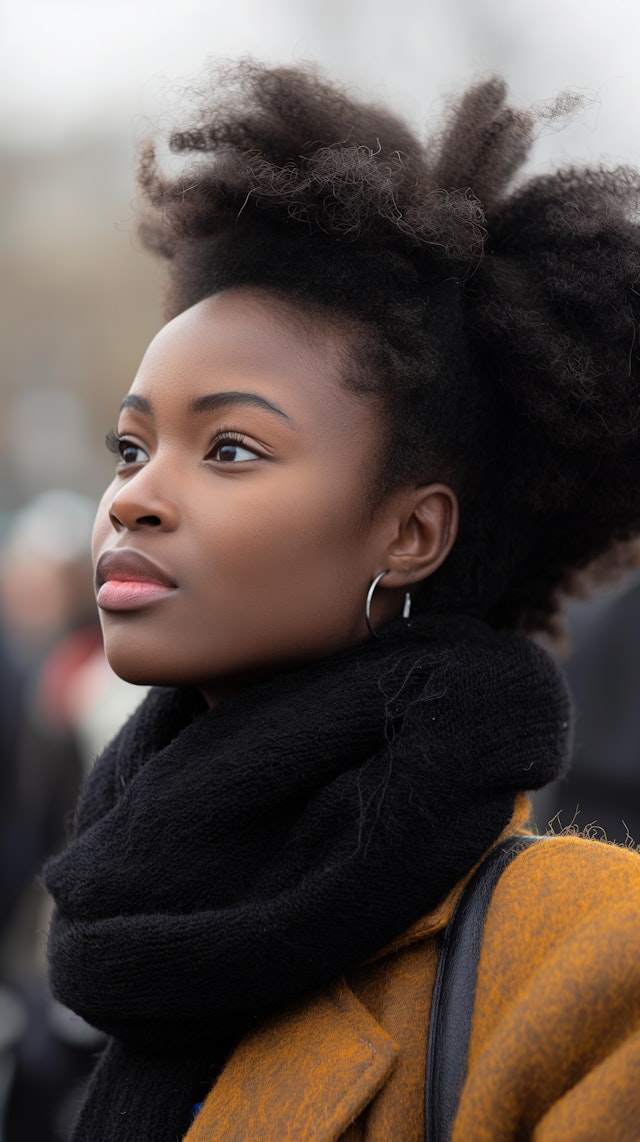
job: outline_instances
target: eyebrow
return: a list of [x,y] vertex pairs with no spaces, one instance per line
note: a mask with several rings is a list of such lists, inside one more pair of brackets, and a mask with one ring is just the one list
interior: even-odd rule
[[292,423],[291,417],[279,406],[262,395],[253,392],[233,391],[208,394],[195,398],[190,402],[189,411],[196,414],[216,411],[220,408],[247,405],[262,408]]
[[152,414],[152,409],[149,401],[134,394],[130,394],[125,397],[120,406],[120,411],[130,408],[141,413],[148,414]]
[[[293,425],[293,420],[282,408],[258,393],[238,391],[227,391],[202,395],[192,400],[189,405],[189,413],[198,414],[217,411],[222,408],[245,405],[261,408],[286,420]],[[129,408],[146,415],[153,415],[152,405],[147,399],[134,394],[130,394],[124,398],[120,407],[120,411]]]

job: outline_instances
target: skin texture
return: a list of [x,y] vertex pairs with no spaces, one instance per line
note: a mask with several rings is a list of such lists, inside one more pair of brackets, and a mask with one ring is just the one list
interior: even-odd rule
[[[176,587],[127,610],[100,609],[107,655],[114,670],[128,681],[164,685],[197,685],[211,704],[246,681],[292,663],[320,658],[367,637],[365,601],[369,584],[378,571],[389,570],[375,594],[372,618],[377,626],[400,613],[405,593],[441,565],[456,537],[457,507],[454,494],[441,484],[401,489],[372,511],[369,492],[383,450],[380,409],[373,398],[352,394],[340,382],[346,335],[322,321],[309,325],[291,303],[249,290],[234,290],[203,300],[165,326],[149,347],[118,420],[119,453],[115,477],[100,503],[93,536],[94,565],[107,552],[133,551],[152,559]],[[189,405],[207,395],[206,407],[194,412]]]

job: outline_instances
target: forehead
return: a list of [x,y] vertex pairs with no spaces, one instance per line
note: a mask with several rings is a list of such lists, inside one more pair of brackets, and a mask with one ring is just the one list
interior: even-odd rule
[[342,382],[348,347],[346,334],[333,328],[328,320],[314,319],[281,299],[242,290],[234,290],[205,299],[180,315],[163,328],[147,350],[131,390],[135,394],[175,407],[186,406],[199,395],[218,391],[250,389],[284,405],[291,416],[321,421],[334,418],[367,417],[367,401],[348,390]]

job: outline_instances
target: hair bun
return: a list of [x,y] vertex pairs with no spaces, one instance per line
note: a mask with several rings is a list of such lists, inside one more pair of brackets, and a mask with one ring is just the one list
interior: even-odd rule
[[640,430],[640,345],[637,334],[640,311],[640,247],[637,222],[640,175],[625,168],[613,171],[571,169],[532,180],[497,209],[491,221],[485,261],[470,285],[475,330],[495,374],[516,412],[543,426],[552,439],[563,447],[610,455],[634,447]]

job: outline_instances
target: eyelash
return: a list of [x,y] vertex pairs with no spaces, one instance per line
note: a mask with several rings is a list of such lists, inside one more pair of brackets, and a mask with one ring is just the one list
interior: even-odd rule
[[206,456],[207,459],[215,449],[221,445],[229,443],[242,447],[258,456],[260,455],[260,450],[252,444],[247,444],[247,439],[245,434],[228,426],[222,426],[210,441]]
[[219,444],[229,442],[234,444],[243,445],[246,437],[240,432],[229,427],[223,426],[213,436],[208,446],[207,455]]
[[[231,443],[246,447],[246,438],[243,433],[229,427],[222,426],[210,441],[207,452],[207,458],[218,445],[225,443]],[[114,429],[110,429],[106,435],[105,442],[107,449],[116,456],[120,458],[121,463],[125,463],[121,455],[121,445],[129,439],[125,436],[120,436]],[[248,449],[257,453],[257,448]]]
[[119,455],[121,439],[117,434],[114,429],[110,429],[107,433],[105,439],[105,443],[108,450],[115,455]]
[[107,449],[115,455],[117,459],[116,467],[120,469],[127,469],[143,462],[139,460],[130,460],[126,459],[123,453],[126,448],[131,448],[139,452],[144,452],[141,446],[137,445],[126,435],[119,435],[115,430],[110,430],[107,434],[105,440]]

